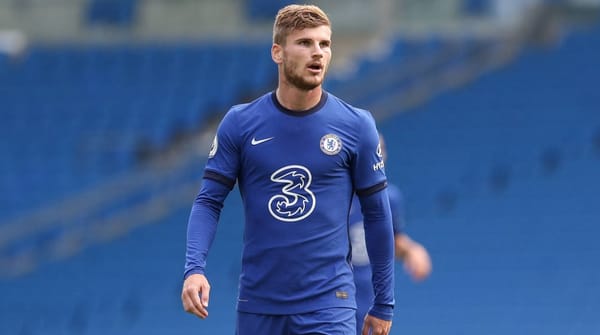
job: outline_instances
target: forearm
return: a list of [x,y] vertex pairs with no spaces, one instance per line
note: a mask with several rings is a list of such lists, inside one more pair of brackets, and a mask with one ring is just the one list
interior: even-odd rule
[[186,252],[186,261],[185,265],[184,278],[196,273],[200,274],[204,274],[208,252],[214,238],[221,210],[223,206],[223,202],[230,190],[229,187],[211,179],[204,179],[201,189],[193,204],[188,221]]
[[371,195],[362,197],[360,199],[363,211],[366,245],[369,256],[373,274],[373,283],[375,296],[374,301],[374,305],[369,314],[385,320],[390,320],[393,314],[394,298],[394,251],[393,232],[391,214],[387,191],[385,189]]

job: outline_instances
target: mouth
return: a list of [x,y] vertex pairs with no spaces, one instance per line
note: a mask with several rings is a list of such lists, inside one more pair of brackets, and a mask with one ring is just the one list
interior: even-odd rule
[[320,63],[312,63],[308,65],[308,67],[309,71],[313,73],[320,73],[323,69],[323,65]]

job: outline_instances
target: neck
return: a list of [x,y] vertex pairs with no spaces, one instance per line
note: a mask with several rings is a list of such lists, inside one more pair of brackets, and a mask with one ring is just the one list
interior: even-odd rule
[[319,86],[311,90],[301,90],[295,87],[291,87],[290,85],[280,84],[276,91],[276,96],[280,104],[287,109],[294,111],[305,111],[317,105],[320,101],[322,93],[322,87]]

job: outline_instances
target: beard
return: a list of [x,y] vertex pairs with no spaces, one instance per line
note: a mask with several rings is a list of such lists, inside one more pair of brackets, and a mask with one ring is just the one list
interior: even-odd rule
[[[297,88],[301,90],[308,91],[312,90],[316,88],[322,84],[322,79],[317,79],[316,77],[311,81],[307,80],[302,76],[297,74],[295,70],[299,67],[295,65],[291,65],[284,61],[283,66],[283,73],[286,80],[292,85]],[[323,69],[323,76],[325,73],[325,69]]]

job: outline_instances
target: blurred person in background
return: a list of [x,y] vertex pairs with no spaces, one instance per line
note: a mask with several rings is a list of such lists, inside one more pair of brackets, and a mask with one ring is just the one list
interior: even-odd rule
[[[409,235],[404,232],[405,221],[404,198],[399,188],[392,184],[388,184],[388,194],[392,213],[395,253],[396,258],[402,261],[406,271],[414,281],[419,282],[427,278],[432,268],[429,254],[425,247],[416,241],[412,240]],[[372,284],[372,273],[365,241],[365,233],[360,204],[356,196],[352,203],[350,214],[350,237],[352,248],[352,261],[355,277],[357,309],[357,334],[361,334],[363,327],[363,321],[374,299]],[[387,161],[387,151],[384,138],[380,133],[380,144],[384,162]]]
[[279,73],[277,89],[249,103],[232,107],[220,123],[208,157],[200,190],[193,204],[188,223],[185,273],[181,298],[185,310],[203,319],[208,316],[210,285],[206,275],[206,261],[225,199],[238,181],[245,214],[245,228],[237,307],[236,335],[276,334],[356,334],[356,310],[354,278],[351,263],[348,215],[355,192],[363,209],[366,243],[371,258],[374,298],[364,322],[364,334],[389,335],[394,305],[394,254],[392,218],[379,139],[374,119],[369,112],[353,107],[321,88],[331,59],[331,25],[328,17],[320,8],[310,5],[289,5],[280,10],[275,19],[271,54]]

